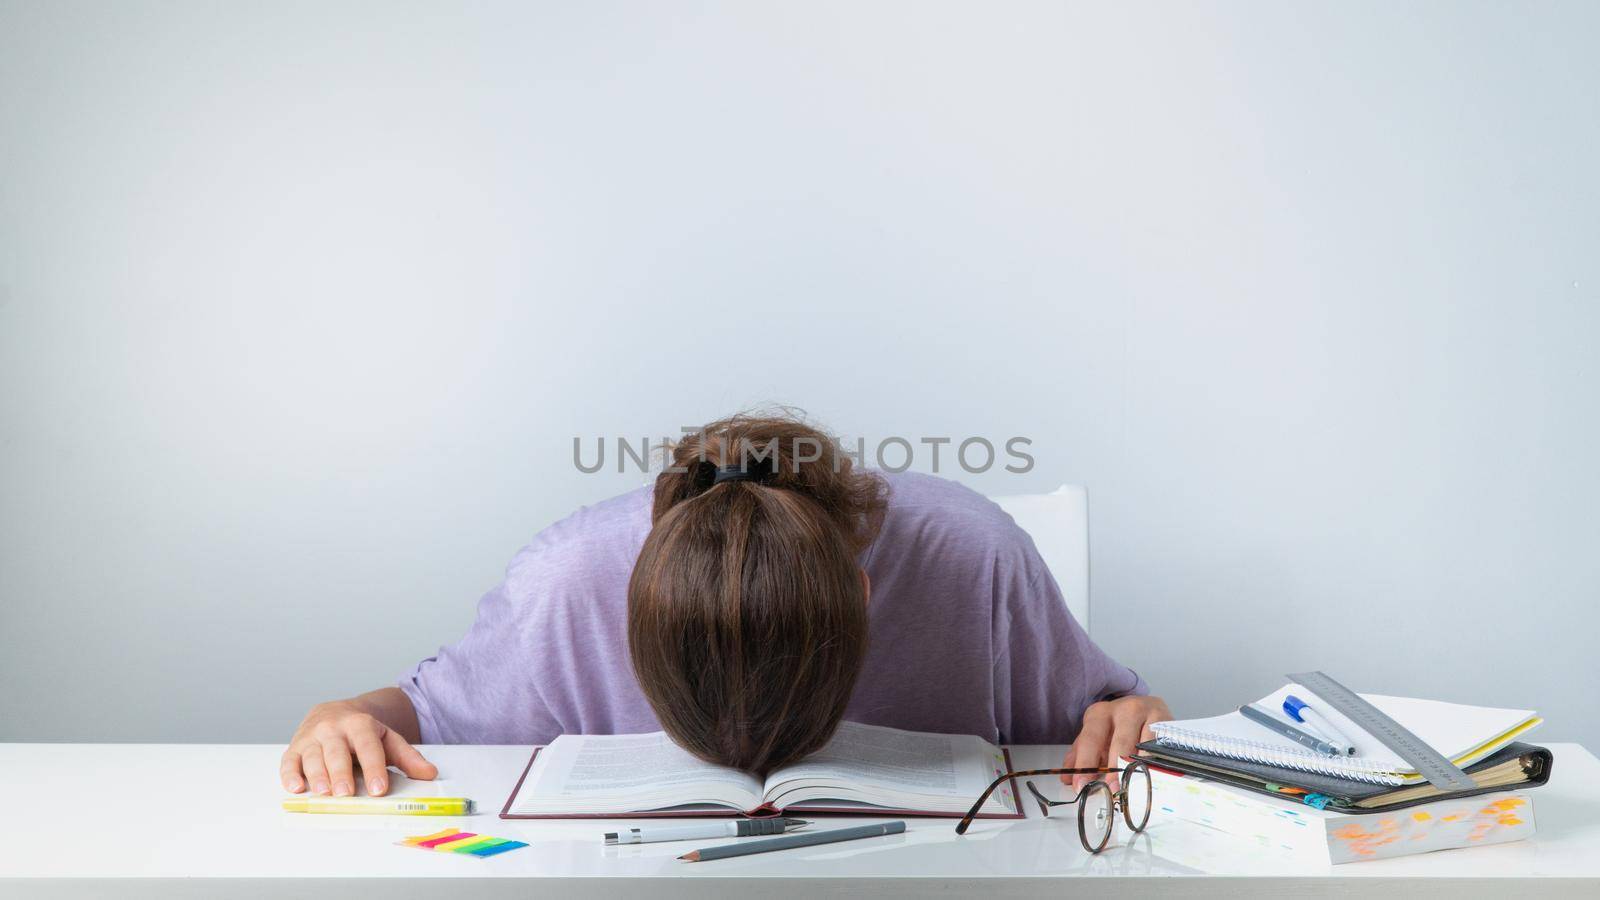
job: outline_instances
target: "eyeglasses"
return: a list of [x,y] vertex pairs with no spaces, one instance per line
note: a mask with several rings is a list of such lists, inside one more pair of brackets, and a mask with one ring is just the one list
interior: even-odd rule
[[1123,769],[1097,768],[1043,769],[1009,772],[999,776],[989,785],[956,827],[957,835],[964,834],[993,791],[1009,778],[1089,774],[1121,774],[1121,787],[1114,792],[1104,780],[1090,781],[1072,800],[1052,800],[1045,797],[1030,780],[1026,784],[1046,818],[1053,807],[1074,804],[1078,805],[1078,831],[1084,848],[1090,853],[1098,853],[1106,846],[1113,829],[1116,811],[1120,810],[1127,825],[1136,835],[1146,828],[1152,805],[1152,787],[1148,767],[1143,761],[1134,760]]

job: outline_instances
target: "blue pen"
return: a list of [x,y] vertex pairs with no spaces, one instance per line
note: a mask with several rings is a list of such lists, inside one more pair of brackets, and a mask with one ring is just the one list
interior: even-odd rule
[[1340,755],[1355,755],[1356,750],[1352,743],[1319,712],[1294,695],[1288,695],[1282,705],[1285,713],[1297,722],[1310,725],[1321,733],[1321,737],[1337,750]]

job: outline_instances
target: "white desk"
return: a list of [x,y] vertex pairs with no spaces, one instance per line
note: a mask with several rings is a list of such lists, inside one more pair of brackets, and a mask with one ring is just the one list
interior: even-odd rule
[[[663,898],[715,895],[1034,896],[1090,891],[1082,896],[1283,896],[1309,893],[1345,895],[1378,887],[1437,896],[1505,895],[1537,880],[1538,895],[1600,896],[1600,761],[1577,744],[1554,744],[1554,779],[1534,792],[1538,832],[1535,840],[1305,871],[1206,829],[1154,816],[1145,834],[1132,842],[1120,823],[1109,848],[1096,857],[1081,850],[1073,817],[979,822],[965,838],[954,835],[952,819],[911,819],[905,835],[693,865],[673,858],[691,847],[677,843],[605,848],[599,836],[622,822],[501,821],[496,814],[530,754],[524,747],[425,747],[450,793],[471,796],[489,811],[468,818],[321,816],[280,812],[276,745],[136,745],[0,744],[0,896],[299,897],[369,896],[426,898],[636,895]],[[468,858],[395,846],[398,839],[449,827],[528,841],[532,846],[490,858]],[[1013,748],[1020,767],[1055,765],[1062,748]],[[1070,887],[1062,879],[1092,877],[1095,885]]]

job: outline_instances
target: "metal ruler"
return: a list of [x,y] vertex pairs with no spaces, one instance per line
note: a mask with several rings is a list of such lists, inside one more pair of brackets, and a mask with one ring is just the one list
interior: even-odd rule
[[1444,791],[1472,790],[1477,786],[1471,777],[1415,735],[1352,691],[1320,671],[1287,676],[1379,740],[1432,784]]

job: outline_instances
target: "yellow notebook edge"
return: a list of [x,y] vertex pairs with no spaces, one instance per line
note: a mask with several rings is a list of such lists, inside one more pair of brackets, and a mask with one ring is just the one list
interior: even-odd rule
[[[1544,719],[1536,714],[1496,736],[1484,741],[1472,748],[1454,757],[1451,761],[1458,767],[1464,768],[1496,752],[1522,735],[1543,723]],[[1427,780],[1417,773],[1392,773],[1400,776],[1405,784],[1415,784]]]

